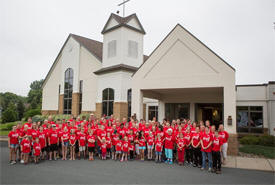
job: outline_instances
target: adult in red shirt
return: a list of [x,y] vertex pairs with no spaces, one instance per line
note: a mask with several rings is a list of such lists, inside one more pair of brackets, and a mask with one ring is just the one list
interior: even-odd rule
[[39,143],[41,147],[42,157],[43,160],[45,156],[46,141],[46,132],[44,130],[43,126],[40,126],[39,129],[38,133]]
[[222,140],[222,160],[223,164],[225,164],[227,156],[228,142],[229,135],[224,129],[224,128],[223,124],[220,124],[219,127],[219,138],[223,139]]
[[200,169],[201,168],[202,160],[202,156],[200,144],[200,136],[199,129],[200,131],[199,127],[196,127],[196,132],[192,134],[192,138],[191,142],[193,153],[193,164],[194,162],[193,166],[196,167],[197,165]]
[[165,162],[171,164],[173,164],[173,155],[174,141],[175,141],[174,137],[172,133],[173,133],[173,131],[170,127],[168,130],[167,128],[167,133],[165,137],[165,145],[164,143],[165,149],[165,155],[167,159]]
[[202,164],[202,168],[200,169],[204,170],[206,167],[206,155],[208,158],[208,163],[209,167],[208,171],[212,171],[212,145],[213,139],[212,135],[211,135],[208,127],[205,127],[205,132],[206,133],[202,134],[201,139],[201,143],[202,159],[203,157]]
[[57,160],[56,157],[58,149],[59,139],[59,135],[55,125],[54,126],[53,124],[52,129],[53,130],[49,131],[48,138],[48,143],[50,147],[49,160],[52,160],[52,153],[54,157],[54,160]]
[[185,144],[185,149],[187,164],[192,164],[193,159],[192,158],[193,156],[191,142],[192,136],[190,132],[190,127],[187,127],[186,130],[186,132],[184,136]]
[[10,164],[15,164],[16,162],[16,153],[18,152],[16,152],[19,145],[19,134],[16,130],[16,126],[13,126],[12,129],[13,130],[9,132],[8,137],[8,146],[10,149],[10,154],[9,156],[10,160]]
[[217,173],[221,173],[221,152],[220,154],[221,150],[222,142],[222,138],[220,138],[218,132],[215,132],[215,135],[213,139],[212,151],[213,163],[213,171]]
[[155,139],[151,131],[150,130],[149,135],[147,138],[147,155],[148,155],[147,157],[150,161],[153,157],[153,155],[154,141]]
[[27,126],[29,128],[27,129],[32,129],[32,118],[30,116],[28,119],[28,123],[27,121],[23,126],[23,127]]
[[75,154],[76,150],[74,149],[77,147],[75,147],[77,139],[77,135],[75,133],[75,129],[71,129],[70,132],[69,138],[70,150],[70,160],[75,160]]
[[183,165],[184,163],[184,157],[185,149],[186,141],[183,136],[183,133],[181,133],[180,132],[179,137],[177,140],[177,145],[178,159],[179,165]]

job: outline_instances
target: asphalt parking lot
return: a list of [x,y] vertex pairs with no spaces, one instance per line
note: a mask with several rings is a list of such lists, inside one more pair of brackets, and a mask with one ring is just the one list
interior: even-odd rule
[[159,164],[149,161],[142,162],[140,161],[135,161],[121,162],[109,160],[106,161],[96,160],[92,162],[87,160],[65,161],[60,160],[56,161],[44,161],[36,165],[32,164],[25,165],[21,164],[10,165],[8,162],[8,153],[7,142],[0,142],[0,155],[1,171],[0,178],[1,184],[274,184],[274,173],[270,172],[227,168],[223,168],[221,175],[206,172],[199,169],[187,166],[169,165],[163,163]]

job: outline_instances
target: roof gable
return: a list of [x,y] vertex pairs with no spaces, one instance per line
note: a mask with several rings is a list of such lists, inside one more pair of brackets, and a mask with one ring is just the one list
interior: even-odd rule
[[[143,34],[145,34],[145,31],[139,20],[136,15],[137,14],[132,14],[126,17],[121,17],[117,15],[112,13],[109,18],[104,27],[101,33],[103,34],[113,30],[115,29],[123,26],[133,30],[139,32]],[[117,21],[117,25],[116,23]]]

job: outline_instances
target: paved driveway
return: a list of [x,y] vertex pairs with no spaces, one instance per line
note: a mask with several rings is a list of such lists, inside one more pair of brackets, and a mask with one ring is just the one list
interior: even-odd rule
[[7,142],[0,142],[0,151],[1,157],[0,161],[1,167],[1,174],[0,178],[1,184],[274,184],[274,175],[272,172],[268,172],[248,170],[228,168],[223,168],[223,174],[219,175],[214,174],[204,171],[200,171],[200,169],[191,167],[183,167],[176,165],[156,164],[152,162],[131,161],[123,163],[110,160],[106,161],[97,160],[92,162],[86,160],[68,161],[45,161],[37,165],[33,164],[25,165],[20,164],[12,165],[8,165],[8,155]]

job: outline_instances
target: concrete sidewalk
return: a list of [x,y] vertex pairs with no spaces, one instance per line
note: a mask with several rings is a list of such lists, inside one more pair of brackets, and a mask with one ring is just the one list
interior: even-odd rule
[[274,159],[256,158],[252,158],[236,156],[228,156],[227,161],[225,165],[222,166],[225,167],[234,168],[247,169],[254,170],[269,171],[273,171],[274,173],[275,165],[275,161]]
[[[252,158],[236,156],[228,156],[227,161],[225,165],[223,165],[223,167],[234,168],[247,169],[251,170],[270,171],[275,172],[275,159],[256,158]],[[8,141],[8,137],[6,136],[0,136],[0,141]]]

